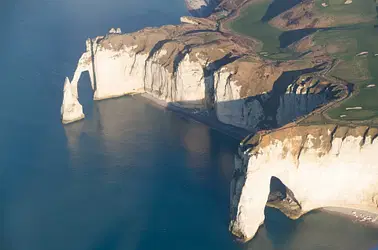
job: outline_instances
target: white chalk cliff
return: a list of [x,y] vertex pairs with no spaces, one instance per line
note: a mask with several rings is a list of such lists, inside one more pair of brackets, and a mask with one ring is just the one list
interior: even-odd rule
[[63,102],[61,108],[62,121],[64,124],[73,122],[84,118],[84,115],[82,105],[79,103],[77,93],[77,88],[71,84],[68,78],[65,79],[65,80],[63,92]]
[[258,135],[241,145],[242,151],[236,161],[238,174],[235,175],[233,190],[232,204],[234,211],[231,227],[232,232],[245,240],[253,238],[264,219],[264,211],[270,191],[270,184],[272,177],[278,178],[287,187],[300,209],[297,217],[314,209],[326,207],[341,207],[359,209],[378,213],[378,129],[366,127],[340,127],[331,125],[323,126],[299,126],[291,128],[286,128],[262,135]]
[[[117,97],[132,93],[147,93],[158,99],[179,107],[188,109],[197,108],[208,111],[221,122],[245,129],[252,132],[279,127],[300,116],[306,115],[317,107],[345,93],[345,89],[322,78],[319,73],[323,69],[314,62],[305,64],[292,61],[276,62],[261,58],[247,47],[234,43],[229,35],[212,30],[216,25],[207,19],[184,18],[185,24],[176,26],[170,25],[157,28],[147,28],[131,34],[119,34],[117,30],[112,30],[110,34],[87,40],[86,50],[80,58],[71,84],[67,77],[65,83],[61,111],[63,124],[84,118],[77,91],[80,77],[83,72],[89,73],[95,100]],[[252,238],[264,220],[264,209],[270,193],[270,184],[272,177],[276,177],[286,185],[292,201],[287,208],[296,207],[298,216],[316,208],[331,206],[348,207],[376,211],[378,204],[378,159],[375,154],[378,150],[378,129],[365,127],[352,128],[332,126],[298,126],[293,128],[286,128],[263,135],[260,134],[243,142],[240,149],[240,155],[236,159],[236,170],[232,190],[232,208],[233,220],[231,224],[232,232],[246,240]]]
[[196,17],[206,17],[210,15],[213,11],[220,1],[216,0],[185,0],[186,4],[187,7],[191,15],[195,16]]
[[[286,70],[291,70],[295,67],[289,63],[282,63],[278,66],[255,55],[246,55],[246,49],[232,42],[228,38],[217,32],[210,32],[190,33],[194,30],[199,29],[203,30],[215,25],[201,19],[189,18],[198,24],[185,24],[177,26],[164,26],[160,28],[149,28],[130,34],[123,34],[111,33],[105,36],[86,40],[86,50],[80,58],[71,85],[72,94],[78,99],[77,87],[82,72],[89,72],[95,100],[117,97],[132,93],[147,93],[161,100],[186,108],[197,108],[213,110],[219,121],[252,131],[257,130],[259,125],[268,126],[277,126],[287,122],[282,117],[291,119],[300,115],[306,114],[314,109],[317,105],[327,102],[331,89],[328,83],[311,86],[303,86],[294,79],[289,81],[290,85],[282,87],[280,79]],[[68,109],[62,109],[62,117],[67,115]],[[317,89],[316,95],[309,91],[312,88]],[[66,103],[73,98],[66,100],[66,94],[62,103]],[[302,69],[298,68],[298,77]],[[305,91],[298,91],[299,87]],[[298,104],[302,105],[299,110]]]

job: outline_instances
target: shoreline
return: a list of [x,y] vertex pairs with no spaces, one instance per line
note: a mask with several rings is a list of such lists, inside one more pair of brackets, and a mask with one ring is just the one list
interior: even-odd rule
[[378,228],[378,208],[377,211],[373,211],[369,209],[364,210],[360,208],[354,208],[334,207],[324,207],[317,210],[319,211],[327,213],[344,217],[349,219],[356,223],[372,227]]
[[[193,109],[189,109],[178,106],[172,103],[168,103],[162,100],[156,98],[147,93],[137,94],[131,95],[132,98],[138,99],[148,103],[149,104],[168,110],[200,123],[201,123],[210,128],[240,141],[250,134],[251,132],[229,125],[224,124],[215,119],[215,117],[193,114]],[[378,209],[375,211],[371,209],[354,208],[334,207],[322,207],[313,211],[318,211],[344,217],[350,219],[354,223],[365,225],[370,227],[374,227],[378,228]]]
[[190,109],[178,106],[177,104],[172,103],[168,103],[162,100],[158,99],[147,93],[138,94],[132,95],[130,96],[135,99],[139,99],[151,104],[159,107],[176,113],[177,114],[182,115],[190,119],[203,124],[210,128],[228,136],[232,137],[240,142],[247,136],[253,132],[240,128],[239,128],[219,122],[214,114],[209,114],[205,115],[203,112],[193,113],[194,109]]

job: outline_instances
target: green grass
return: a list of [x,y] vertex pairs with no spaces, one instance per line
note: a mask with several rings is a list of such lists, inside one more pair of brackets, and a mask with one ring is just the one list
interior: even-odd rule
[[[345,0],[316,0],[316,10],[318,13],[325,14],[333,17],[340,21],[345,18],[349,18],[368,20],[375,18],[377,14],[375,10],[375,4],[373,0],[353,0],[353,4],[346,5],[344,4]],[[320,5],[324,2],[328,4],[326,8]]]
[[[332,30],[319,32],[315,35],[314,40],[316,44],[324,46],[336,45],[343,49],[331,55],[342,61],[329,73],[332,75],[353,83],[354,83],[359,90],[359,94],[352,97],[343,103],[340,107],[330,110],[328,114],[331,118],[340,119],[340,115],[347,115],[341,120],[366,120],[374,118],[378,116],[378,56],[373,56],[378,53],[378,29],[373,27],[376,22],[372,22],[352,26],[354,28],[350,30]],[[362,106],[363,110],[353,110],[345,111],[346,107]],[[362,51],[370,52],[367,56],[355,56]],[[365,88],[370,84],[377,84],[376,88]]]
[[279,52],[280,43],[279,42],[279,37],[282,33],[282,31],[269,25],[270,24],[261,22],[261,18],[263,17],[271,2],[270,0],[267,0],[262,2],[251,4],[241,11],[239,18],[229,23],[229,26],[234,32],[255,38],[263,42],[263,46],[261,51],[265,51],[269,53],[275,53]]
[[[358,22],[358,24],[350,25],[341,25],[335,29],[325,30],[319,31],[314,34],[314,44],[326,47],[328,52],[331,56],[340,60],[340,62],[329,74],[355,84],[360,91],[338,107],[328,111],[328,115],[334,119],[350,120],[352,121],[374,119],[378,119],[378,56],[373,56],[378,53],[378,29],[373,26],[378,23],[375,18],[377,15],[375,8],[377,4],[372,0],[353,0],[353,4],[345,5],[343,0],[316,0],[316,5],[315,14],[333,17],[335,21],[335,25],[353,21]],[[280,30],[260,21],[272,0],[266,0],[261,2],[252,4],[245,8],[237,19],[228,24],[231,29],[235,32],[255,38],[261,41],[263,45],[260,51],[260,56],[275,60],[284,60],[295,59],[296,53],[288,49],[280,49],[279,36],[284,32]],[[363,110],[353,110],[345,111],[346,107],[362,106]],[[369,51],[368,56],[358,57],[355,55],[363,51]],[[320,5],[323,1],[330,5],[325,8]],[[376,84],[376,88],[365,88],[370,84]],[[340,115],[347,115],[343,119]]]

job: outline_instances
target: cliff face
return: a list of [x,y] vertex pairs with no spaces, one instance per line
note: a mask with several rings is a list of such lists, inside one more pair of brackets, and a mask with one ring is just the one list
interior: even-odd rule
[[190,14],[195,17],[206,17],[212,14],[213,10],[216,8],[220,1],[218,0],[185,0],[186,4],[187,7]]
[[281,210],[289,216],[295,218],[314,209],[331,206],[336,207],[357,208],[378,213],[378,165],[376,153],[378,149],[378,129],[366,127],[341,127],[330,125],[323,126],[300,126],[278,130],[264,135],[258,135],[241,143],[240,153],[236,160],[236,170],[233,182],[232,212],[233,220],[231,224],[232,232],[245,240],[251,239],[255,234],[258,228],[264,222],[264,210],[269,196],[272,178],[277,178],[286,186],[287,194],[291,197],[290,201],[293,212],[286,208]]
[[[216,26],[211,21],[199,18],[183,18],[186,24],[175,26],[166,26],[159,28],[149,28],[130,34],[122,34],[112,33],[105,36],[87,40],[86,49],[80,59],[71,84],[71,90],[74,97],[78,99],[77,86],[82,72],[89,72],[95,99],[97,100],[125,95],[131,93],[141,93],[146,92],[158,99],[186,108],[195,108],[206,109],[215,113],[219,121],[228,124],[254,131],[260,128],[276,127],[286,123],[295,117],[309,113],[318,105],[326,102],[333,98],[333,86],[327,82],[313,84],[300,80],[300,76],[306,73],[317,71],[317,68],[305,68],[292,62],[278,63],[263,59],[252,53],[248,49],[236,44],[223,34],[212,30]],[[75,120],[84,117],[80,115]]]
[[65,79],[63,94],[63,102],[61,107],[62,123],[68,123],[76,121],[84,118],[84,115],[82,105],[79,103],[77,93],[77,87],[70,84],[70,82],[68,78]]

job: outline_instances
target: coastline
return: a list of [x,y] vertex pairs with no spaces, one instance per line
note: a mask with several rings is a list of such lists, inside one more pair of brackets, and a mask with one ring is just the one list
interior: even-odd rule
[[368,209],[364,210],[360,208],[354,208],[332,207],[326,207],[318,210],[319,211],[325,212],[327,213],[345,217],[351,219],[353,222],[369,226],[378,228],[378,210],[374,211],[372,209]]
[[[224,124],[218,121],[215,116],[194,114],[193,111],[195,110],[181,107],[172,103],[168,103],[162,100],[156,98],[147,93],[142,93],[140,94],[129,95],[133,98],[141,100],[155,106],[174,112],[177,114],[201,123],[207,126],[211,129],[213,129],[233,138],[241,141],[242,140],[252,132],[229,125]],[[344,217],[349,219],[356,223],[372,227],[378,228],[378,210],[370,209],[366,208],[366,209],[356,207],[355,208],[333,207],[328,207],[320,208],[313,211],[318,211]]]
[[217,131],[240,141],[250,134],[251,132],[244,129],[239,128],[219,122],[214,114],[206,114],[202,112],[193,113],[194,109],[189,109],[181,107],[176,104],[166,102],[158,99],[146,93],[131,95],[131,97],[136,99],[140,99],[147,102],[151,104],[174,112],[177,114],[185,116],[185,117],[201,123],[209,127],[209,128]]
[[[130,94],[125,95],[137,99],[142,100],[143,102],[171,111],[180,116],[203,124],[209,128],[231,137],[240,141],[253,132],[243,129],[219,122],[216,115],[213,110],[209,112],[194,108],[189,108],[179,103],[172,102],[168,102],[158,99],[147,93]],[[357,223],[372,225],[378,227],[378,211],[371,211],[359,209],[334,207],[329,207],[318,209],[321,211],[347,217]],[[235,18],[239,17],[242,7],[240,7],[231,16],[220,23],[220,32],[224,32],[231,36],[231,39],[235,37],[236,43],[246,41],[256,42],[254,44],[260,45],[254,39],[232,31],[233,30],[227,28],[227,23]],[[303,117],[298,117],[291,123],[277,129],[269,130],[269,132],[286,128],[289,126],[298,126],[300,122],[317,113],[321,114],[326,111],[332,106],[343,101],[350,95],[346,95],[320,108],[319,107]],[[247,0],[241,6],[246,6],[254,2],[252,0]],[[119,97],[117,96],[113,96],[108,99]]]

